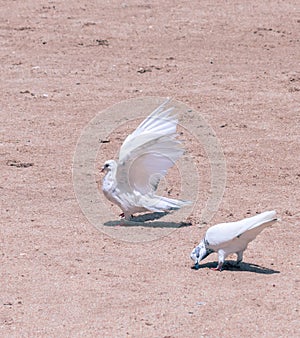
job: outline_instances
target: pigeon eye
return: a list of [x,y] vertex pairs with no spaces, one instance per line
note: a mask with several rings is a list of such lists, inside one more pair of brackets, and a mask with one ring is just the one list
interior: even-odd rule
[[104,167],[107,168],[109,167],[109,164],[105,164]]

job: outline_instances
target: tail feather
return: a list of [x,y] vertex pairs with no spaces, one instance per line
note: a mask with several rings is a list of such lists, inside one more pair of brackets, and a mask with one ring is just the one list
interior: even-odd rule
[[258,215],[257,215],[251,218],[255,218],[254,219],[253,225],[246,231],[242,234],[241,233],[241,238],[243,238],[247,240],[247,241],[251,241],[255,239],[258,234],[266,228],[270,226],[276,221],[278,220],[276,217],[276,212],[274,211],[268,211]]
[[249,230],[257,227],[263,224],[278,220],[277,219],[276,216],[276,211],[272,210],[274,211],[267,211],[252,217],[248,219],[250,224],[248,225],[250,225],[248,229]]
[[191,201],[179,200],[169,198],[161,196],[154,196],[144,204],[145,207],[150,210],[156,212],[166,211],[175,210],[179,209],[185,206],[191,205],[192,203]]

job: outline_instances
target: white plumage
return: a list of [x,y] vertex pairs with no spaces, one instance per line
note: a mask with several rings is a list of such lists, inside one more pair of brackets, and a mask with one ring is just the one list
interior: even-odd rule
[[160,180],[181,156],[184,150],[180,141],[176,139],[176,129],[178,121],[175,116],[170,114],[174,108],[164,109],[169,100],[167,100],[150,114],[138,127],[134,132],[127,137],[120,148],[118,161],[110,160],[106,161],[102,169],[106,174],[103,179],[102,190],[107,199],[116,204],[124,211],[121,215],[128,219],[135,213],[148,211],[157,212],[161,212],[180,208],[191,203],[188,201],[177,200],[155,195]]
[[236,253],[237,255],[237,263],[241,262],[243,258],[243,253],[247,247],[248,243],[255,239],[258,234],[265,228],[272,225],[276,220],[276,211],[266,211],[266,212],[235,222],[218,224],[208,229],[204,238],[196,248],[192,251],[191,256],[195,263],[195,267],[198,267],[199,262],[213,252],[218,252],[218,266],[213,270],[219,270],[221,271],[224,261],[229,254]]

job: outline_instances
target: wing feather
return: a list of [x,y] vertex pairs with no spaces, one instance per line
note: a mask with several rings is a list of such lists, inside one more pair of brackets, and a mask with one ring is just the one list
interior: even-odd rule
[[137,128],[134,132],[127,137],[120,149],[118,165],[116,176],[119,186],[128,191],[136,190],[143,194],[155,191],[160,179],[166,175],[168,169],[172,167],[178,158],[183,154],[184,150],[180,141],[176,139],[176,129],[178,121],[176,117],[170,114],[174,108],[164,109],[169,100],[167,100],[150,114]]
[[[246,238],[255,238],[260,231],[255,231],[254,229],[259,227],[260,225],[271,222],[276,220],[275,215],[276,217],[276,211],[267,211],[266,212],[259,214],[255,216],[244,219],[240,221],[228,223],[224,223],[218,224],[208,229],[206,234],[206,238],[210,245],[218,245],[234,239],[235,237],[242,236]],[[247,237],[248,230],[250,235]],[[250,234],[249,230],[253,230]]]

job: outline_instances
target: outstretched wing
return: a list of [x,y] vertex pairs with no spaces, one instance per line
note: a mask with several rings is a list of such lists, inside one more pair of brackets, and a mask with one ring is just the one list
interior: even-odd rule
[[206,239],[210,245],[218,245],[234,239],[236,237],[242,237],[249,240],[249,241],[253,240],[256,236],[265,226],[260,229],[258,228],[263,224],[267,226],[272,222],[276,220],[276,211],[267,211],[265,212],[236,222],[226,223],[219,224],[209,228],[206,234]]
[[180,141],[176,139],[176,128],[178,121],[175,116],[171,114],[174,108],[164,109],[169,100],[167,100],[150,114],[138,127],[135,131],[126,138],[120,150],[116,177],[119,187],[123,190],[129,191],[136,190],[143,194],[145,194],[156,190],[160,179],[166,175],[168,169],[172,167],[178,158],[183,154],[184,150],[181,145]]

